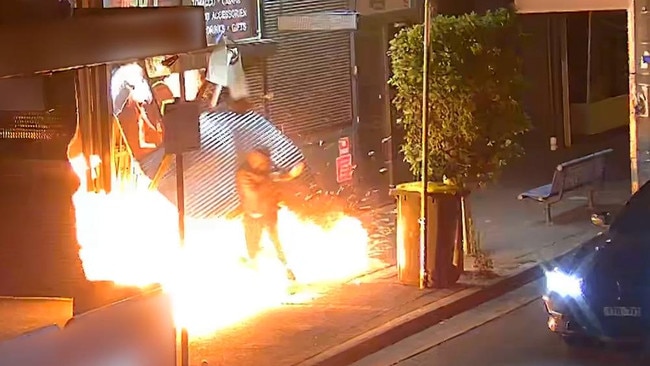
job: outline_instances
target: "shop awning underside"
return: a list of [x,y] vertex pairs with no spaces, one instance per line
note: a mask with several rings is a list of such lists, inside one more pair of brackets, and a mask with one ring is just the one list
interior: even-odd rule
[[66,70],[95,65],[136,60],[152,56],[194,52],[206,49],[205,26],[203,10],[198,7],[170,7],[166,8],[83,9],[76,10],[73,16],[63,19],[37,23],[30,22],[14,24],[0,25],[0,48],[7,57],[0,57],[0,77],[7,77]]

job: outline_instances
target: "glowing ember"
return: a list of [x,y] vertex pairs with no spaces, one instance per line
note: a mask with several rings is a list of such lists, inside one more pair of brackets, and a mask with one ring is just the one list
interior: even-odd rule
[[[283,268],[276,258],[267,237],[264,241],[265,249],[256,268],[247,267],[239,260],[246,254],[243,227],[240,221],[223,219],[197,220],[188,217],[186,221],[186,247],[181,250],[178,239],[176,207],[158,192],[149,190],[147,177],[138,177],[138,186],[129,191],[107,194],[86,192],[83,183],[74,197],[77,221],[77,235],[81,246],[80,255],[87,278],[92,281],[112,281],[120,285],[142,287],[158,283],[173,297],[176,323],[187,327],[192,336],[206,335],[219,329],[239,322],[264,310],[281,305],[288,297],[288,282]],[[370,265],[367,249],[368,236],[359,220],[343,215],[327,229],[302,220],[287,209],[281,209],[279,219],[279,229],[288,260],[300,283],[319,283],[338,282],[366,272]],[[71,159],[73,167],[83,182],[86,176],[86,165],[83,156]],[[89,160],[93,166],[99,162],[96,157]]]

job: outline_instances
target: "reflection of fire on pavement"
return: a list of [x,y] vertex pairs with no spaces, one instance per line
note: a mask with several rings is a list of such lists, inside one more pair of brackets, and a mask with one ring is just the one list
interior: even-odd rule
[[[157,191],[148,189],[149,180],[142,175],[138,180],[138,188],[108,194],[85,192],[86,166],[84,158],[80,156],[70,160],[82,183],[79,190],[74,196],[80,255],[87,278],[94,281],[113,281],[120,285],[144,287],[153,284],[161,284],[164,290],[172,294],[176,321],[189,328],[190,334],[197,335],[206,334],[236,323],[265,310],[280,305],[287,300],[289,286],[283,267],[277,260],[266,238],[264,242],[266,252],[254,268],[247,267],[238,260],[246,252],[242,223],[236,219],[186,219],[186,246],[183,250],[179,248],[176,207]],[[281,209],[279,221],[279,229],[288,260],[296,275],[298,284],[339,282],[367,271],[371,265],[368,254],[368,238],[360,220],[341,214],[325,225],[304,221],[287,209]],[[90,159],[91,164],[99,164],[99,158]]]

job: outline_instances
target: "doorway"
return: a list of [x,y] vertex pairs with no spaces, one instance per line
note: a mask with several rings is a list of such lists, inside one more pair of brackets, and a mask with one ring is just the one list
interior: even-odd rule
[[394,94],[388,84],[388,80],[391,74],[388,54],[389,44],[394,35],[404,24],[396,25],[366,21],[362,20],[355,35],[355,51],[357,56],[358,100],[359,122],[357,132],[360,155],[357,162],[360,186],[376,194],[380,201],[388,201],[392,199],[388,195],[390,187],[409,179],[402,178],[404,168],[403,157],[399,151],[403,136],[396,123],[396,114],[391,102]]
[[[405,133],[403,127],[398,123],[400,116],[398,112],[391,102],[389,105],[391,142],[390,144],[391,158],[391,185],[394,186],[398,184],[413,181],[416,177],[411,173],[409,164],[405,161],[403,152],[401,148],[405,137]],[[393,23],[388,25],[387,32],[389,40],[393,38],[401,29],[413,25],[409,23]],[[389,88],[389,100],[392,101],[396,94],[394,88]],[[389,78],[393,75],[390,66],[390,60],[387,59],[389,64],[388,71]]]

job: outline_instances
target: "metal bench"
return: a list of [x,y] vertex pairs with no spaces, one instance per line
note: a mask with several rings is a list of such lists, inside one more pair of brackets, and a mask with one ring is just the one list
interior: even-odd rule
[[607,149],[589,155],[566,162],[557,166],[551,183],[534,188],[517,196],[519,200],[530,199],[543,204],[546,218],[546,223],[552,223],[551,206],[563,199],[565,193],[580,189],[587,189],[588,193],[588,204],[589,208],[594,208],[594,192],[598,185],[604,181],[605,175],[606,156],[614,151],[611,149]]

